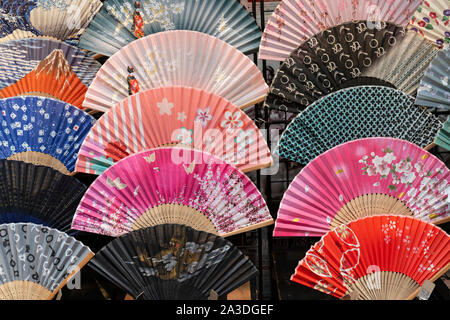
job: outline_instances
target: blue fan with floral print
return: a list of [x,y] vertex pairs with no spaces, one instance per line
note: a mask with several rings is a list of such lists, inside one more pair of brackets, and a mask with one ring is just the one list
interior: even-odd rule
[[450,110],[450,87],[449,83],[450,71],[450,46],[447,46],[435,57],[421,81],[417,95],[416,104],[441,109]]
[[82,33],[89,24],[95,14],[100,10],[102,3],[100,0],[25,0],[21,1],[15,0],[5,0],[0,2],[0,41],[7,41],[13,39],[19,39],[44,36],[60,40],[64,40],[71,44],[76,43]]
[[26,97],[17,97],[0,100],[0,159],[18,160],[39,165],[51,167],[65,174],[73,173],[80,147],[86,136],[95,122],[94,118],[72,105],[50,98],[28,96]]
[[423,107],[414,105],[414,98],[396,89],[380,86],[360,86],[341,90],[324,97],[311,105],[296,117],[284,132],[279,142],[278,151],[279,155],[285,158],[305,165],[324,152],[340,144],[353,140],[372,137],[388,137],[402,139],[414,143],[423,148],[431,146],[436,135],[443,125],[441,121]]
[[95,17],[80,40],[79,47],[107,56],[111,56],[120,49],[136,39],[156,33],[171,30],[187,30],[203,32],[227,42],[246,54],[258,51],[261,35],[261,30],[245,8],[236,0],[210,0],[206,1],[190,0],[145,0],[141,1],[129,0],[107,0],[100,11]]

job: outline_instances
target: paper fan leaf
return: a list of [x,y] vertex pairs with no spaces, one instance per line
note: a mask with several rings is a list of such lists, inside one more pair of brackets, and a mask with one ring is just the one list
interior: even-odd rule
[[358,266],[359,262],[360,254],[360,249],[358,248],[354,248],[348,250],[344,252],[341,258],[340,265],[340,269],[342,273],[346,273],[347,274],[349,273]]
[[138,38],[170,30],[188,30],[201,32],[223,40],[244,53],[249,54],[257,50],[261,36],[261,32],[257,24],[242,4],[234,0],[217,0],[202,2],[195,0],[172,0],[142,1],[137,9],[134,0],[110,0],[105,2],[103,7],[93,20],[80,42],[80,47],[108,56],[112,55],[125,46]]
[[[287,100],[292,104],[297,105],[297,110],[291,110],[297,112],[324,96],[343,88],[358,85],[385,85],[385,81],[372,78],[368,79],[363,78],[363,72],[370,67],[379,59],[395,48],[405,35],[405,28],[390,24],[383,24],[380,29],[370,27],[366,21],[359,21],[339,25],[323,31],[307,40],[295,50],[291,54],[279,68],[273,80],[270,90],[271,95]],[[270,100],[265,103],[273,108],[277,106],[269,104]]]
[[[82,106],[104,112],[123,100],[130,95],[150,89],[165,87],[182,86],[200,89],[224,98],[233,104],[241,108],[247,107],[263,100],[267,94],[268,88],[258,67],[246,56],[239,51],[222,40],[194,31],[166,31],[139,39],[126,46],[110,58],[106,62],[99,70],[97,76],[89,88]],[[162,113],[170,114],[170,103]]]
[[450,109],[450,91],[448,67],[450,63],[450,47],[448,45],[440,51],[430,65],[421,81],[417,94],[416,104],[422,105],[424,106],[448,110]]
[[19,160],[40,165],[46,165],[66,174],[74,171],[79,149],[83,141],[95,122],[93,117],[72,105],[50,98],[26,96],[28,97],[16,97],[0,100],[0,141],[2,145],[0,152],[0,159]]
[[74,274],[78,271],[92,258],[93,254],[90,249],[74,238],[57,230],[30,223],[19,223],[15,224],[0,224],[0,236],[2,240],[0,269],[2,273],[0,277],[0,299],[5,300],[51,300]]
[[130,294],[135,298],[144,299],[190,299],[208,299],[212,289],[221,296],[228,293],[256,276],[257,271],[253,264],[230,242],[220,237],[181,225],[171,224],[164,224],[134,231],[114,240],[98,252],[91,263],[91,267]]
[[326,261],[319,257],[313,254],[310,253],[305,256],[305,262],[311,271],[318,275],[322,277],[332,277],[327,264]]
[[448,150],[450,150],[450,121],[448,118],[446,122],[444,125],[444,126],[439,132],[436,138],[435,143],[440,146]]
[[359,241],[352,229],[345,225],[341,225],[341,226],[336,228],[334,231],[341,241],[342,241],[346,244],[354,247],[358,247],[360,246]]
[[67,0],[59,1],[37,0],[22,2],[6,2],[1,5],[0,10],[7,16],[2,24],[2,29],[0,32],[0,42],[4,42],[17,39],[40,37],[49,37],[60,40],[65,41],[70,44],[76,44],[84,30],[89,24],[94,15],[100,10],[102,3],[100,0]]
[[305,165],[324,152],[342,143],[363,138],[374,137],[389,137],[403,139],[416,144],[424,148],[428,146],[433,142],[434,138],[443,125],[439,119],[421,107],[415,106],[413,98],[397,90],[389,88],[376,86],[362,86],[341,90],[319,100],[297,116],[291,123],[281,137],[278,149],[280,156]]
[[[349,231],[339,225],[367,216],[390,214],[411,216],[437,224],[446,222],[450,213],[447,190],[450,183],[450,172],[444,163],[433,155],[416,145],[403,140],[390,138],[367,138],[348,142],[335,147],[325,152],[310,162],[292,181],[281,202],[274,231],[274,236],[300,236],[310,231],[319,236],[336,227],[336,232]],[[342,173],[336,175],[336,168],[345,168]],[[310,185],[308,192],[302,187],[306,183]],[[295,220],[302,221],[301,224],[290,222]]]
[[66,44],[62,42],[45,39],[23,39],[10,41],[5,43],[0,43],[0,82],[0,97],[4,98],[25,95],[38,95],[58,99],[76,106],[80,108],[87,88],[94,78],[101,65],[96,61],[77,48]]
[[38,166],[18,161],[0,160],[0,187],[2,191],[0,198],[0,223],[6,223],[29,222],[40,224],[66,232],[71,231],[71,222],[76,209],[80,201],[86,190],[86,188],[83,184],[73,177],[65,175],[51,168],[44,166]]
[[363,0],[358,1],[346,0],[339,1],[329,0],[308,1],[298,0],[283,0],[277,7],[272,14],[269,20],[262,36],[259,55],[260,59],[283,61],[297,48],[305,41],[310,38],[316,33],[331,27],[348,22],[362,20],[373,21],[370,25],[372,28],[380,26],[380,21],[399,25],[406,26],[411,18],[412,14],[422,2],[418,0],[403,2],[384,0],[375,1]]
[[[291,278],[294,281],[313,288],[322,288],[332,287],[337,289],[329,293],[339,298],[351,293],[355,293],[359,299],[404,299],[411,299],[415,297],[425,280],[434,281],[443,275],[449,269],[450,253],[449,249],[450,237],[442,230],[435,226],[420,220],[404,216],[382,215],[355,220],[347,224],[348,229],[352,229],[360,243],[360,248],[349,248],[335,244],[340,241],[335,232],[331,231],[322,237],[323,244],[323,251],[328,253],[323,259],[323,264],[327,264],[331,274],[326,276],[315,274],[304,268],[304,264],[308,262],[308,255],[316,253],[314,247],[308,251],[305,258],[300,261],[295,273]],[[385,225],[395,225],[395,230],[390,228],[391,242],[385,242],[386,234],[384,229]]]
[[[211,153],[231,164],[235,165],[239,170],[246,172],[270,166],[272,162],[270,151],[266,141],[253,121],[242,111],[224,99],[204,91],[191,88],[179,87],[167,87],[145,91],[125,100],[111,109],[99,119],[84,142],[77,163],[77,171],[82,172],[99,174],[108,168],[111,164],[131,154],[151,148],[177,145]],[[158,112],[163,101],[171,106],[170,114]],[[148,163],[153,163],[155,159],[155,153],[145,158]],[[192,171],[193,167],[186,170]]]
[[[232,166],[209,154],[184,148],[173,147],[153,149],[134,154],[118,162],[106,170],[91,186],[81,202],[72,224],[74,229],[114,236],[118,236],[133,230],[163,223],[182,223],[209,232],[226,236],[262,227],[273,223],[264,199],[249,178]],[[145,159],[155,154],[155,161],[150,163]]]
[[433,0],[431,1],[425,1],[419,6],[412,19],[409,28],[412,30],[417,32],[428,40],[437,45],[442,47],[450,42],[450,26],[449,28],[450,6],[447,0]]

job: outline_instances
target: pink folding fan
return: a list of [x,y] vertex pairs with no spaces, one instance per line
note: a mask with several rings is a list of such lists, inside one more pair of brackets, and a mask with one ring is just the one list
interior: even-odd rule
[[342,144],[322,154],[308,164],[296,177],[285,194],[281,203],[273,236],[322,236],[328,231],[342,224],[367,216],[384,214],[405,215],[412,216],[436,224],[448,221],[450,214],[449,202],[450,184],[449,169],[439,159],[412,143],[402,140],[390,138],[367,138]]

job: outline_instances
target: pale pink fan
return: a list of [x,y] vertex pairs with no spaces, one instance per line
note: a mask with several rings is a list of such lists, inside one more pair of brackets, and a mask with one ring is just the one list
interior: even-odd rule
[[319,32],[342,23],[363,20],[373,21],[373,28],[377,27],[378,21],[382,21],[404,26],[406,26],[413,15],[416,9],[422,1],[420,0],[366,0],[284,0],[278,6],[270,18],[262,36],[259,54],[260,59],[283,61],[296,49],[305,41]]

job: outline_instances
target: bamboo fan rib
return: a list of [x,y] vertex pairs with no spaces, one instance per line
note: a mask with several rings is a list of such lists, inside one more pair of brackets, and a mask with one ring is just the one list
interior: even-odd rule
[[260,193],[248,177],[234,167],[210,154],[190,149],[175,147],[169,148],[165,147],[140,152],[119,161],[102,173],[99,177],[89,188],[82,200],[73,219],[72,227],[77,230],[113,236],[119,236],[134,229],[156,224],[160,221],[175,223],[183,222],[191,226],[196,226],[204,230],[212,231],[221,236],[229,236],[263,227],[273,223],[266,204]]
[[136,299],[161,300],[207,300],[212,289],[221,296],[237,288],[257,275],[257,271],[255,267],[232,243],[221,237],[185,226],[173,224],[166,224],[130,232],[112,241],[97,254],[90,264],[92,268],[130,294]]
[[407,95],[398,90],[390,88],[377,86],[360,86],[341,90],[325,97],[310,106],[293,120],[281,137],[278,147],[279,155],[285,158],[305,165],[324,152],[340,144],[353,140],[371,137],[389,137],[405,140],[424,148],[432,144],[437,133],[443,126],[439,119],[422,107],[414,105],[414,98]]
[[270,151],[264,137],[254,123],[244,112],[221,97],[197,89],[182,87],[167,87],[144,91],[126,99],[111,109],[99,119],[82,145],[76,168],[78,172],[100,174],[112,164],[131,154],[152,148],[170,146],[182,146],[211,153],[245,172],[251,171],[270,166],[272,162]]
[[94,256],[90,249],[74,238],[60,231],[31,223],[0,224],[0,237],[3,244],[0,248],[0,266],[3,272],[0,281],[0,300],[51,300],[76,272],[78,271]]
[[385,215],[363,218],[341,226],[329,232],[307,252],[305,256],[300,262],[290,280],[339,298],[349,295],[355,299],[407,300],[416,297],[425,280],[434,281],[448,271],[450,266],[449,236],[441,229],[433,225],[411,217]]
[[290,54],[304,42],[319,32],[331,27],[348,22],[362,20],[373,21],[370,26],[375,27],[379,26],[379,21],[405,26],[407,25],[417,7],[422,3],[418,0],[410,1],[397,1],[381,0],[375,1],[363,0],[357,1],[345,0],[341,1],[327,0],[310,1],[306,0],[283,0],[274,11],[267,24],[262,36],[259,54],[260,59],[283,61],[288,58]]
[[263,100],[267,94],[268,88],[261,73],[256,65],[247,57],[235,48],[220,39],[194,31],[165,31],[139,39],[124,47],[110,58],[106,62],[99,70],[95,79],[88,89],[83,107],[105,112],[130,95],[150,89],[163,87],[182,86],[200,89],[224,98],[233,104],[241,108],[247,107]]
[[450,214],[449,200],[450,184],[450,173],[445,164],[430,153],[407,141],[390,138],[367,138],[344,143],[322,154],[313,160],[296,176],[282,199],[274,231],[274,236],[320,236],[336,227],[367,216],[387,214],[413,216],[419,219],[436,224],[448,221]]

